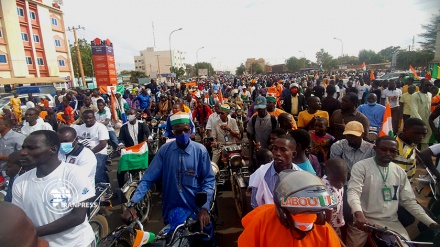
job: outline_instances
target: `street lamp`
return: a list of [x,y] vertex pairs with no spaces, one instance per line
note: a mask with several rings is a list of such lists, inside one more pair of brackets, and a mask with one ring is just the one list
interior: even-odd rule
[[173,60],[171,46],[171,36],[174,32],[182,30],[182,28],[178,28],[180,29],[173,30],[169,35],[169,41],[170,57],[170,63],[171,65],[170,70],[170,74],[171,72],[171,68],[173,65]]
[[196,67],[196,76],[198,76],[198,65],[199,61],[198,58],[198,54],[199,50],[203,49],[204,47],[205,46],[198,48],[196,52],[196,58],[197,62]]
[[[211,68],[212,66],[212,60],[213,60],[217,57],[213,57],[212,59],[211,57],[210,63]],[[208,77],[209,75],[209,67],[208,69]]]
[[304,52],[300,50],[299,52],[303,54],[303,68],[305,68],[305,53]]
[[342,49],[341,58],[341,67],[342,69],[342,64],[343,50],[343,41],[340,39],[335,37],[332,39],[339,40],[341,43],[341,48],[342,46],[341,51]]

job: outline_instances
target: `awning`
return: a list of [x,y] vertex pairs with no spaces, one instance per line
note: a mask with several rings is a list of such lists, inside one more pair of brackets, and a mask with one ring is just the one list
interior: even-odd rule
[[53,83],[66,82],[71,81],[58,77],[40,77],[38,78],[0,78],[0,85],[11,84],[34,84]]

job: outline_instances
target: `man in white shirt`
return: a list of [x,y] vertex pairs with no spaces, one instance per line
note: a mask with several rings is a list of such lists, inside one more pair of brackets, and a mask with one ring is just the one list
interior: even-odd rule
[[92,98],[91,96],[92,103],[96,108],[97,106],[97,101],[100,99],[105,100],[100,96],[99,92],[99,89],[94,89],[92,92]]
[[75,246],[89,246],[94,243],[95,236],[86,216],[88,206],[86,201],[95,195],[94,185],[90,184],[89,180],[82,178],[80,168],[74,165],[58,161],[58,153],[60,146],[60,141],[56,132],[45,130],[40,130],[32,133],[25,139],[23,145],[21,163],[23,167],[35,166],[36,168],[31,170],[20,176],[14,181],[12,203],[23,209],[36,227],[37,235],[48,241],[50,247]]
[[73,127],[76,131],[80,142],[85,146],[91,149],[92,152],[94,153],[97,160],[97,167],[95,177],[95,183],[103,182],[108,183],[109,179],[108,175],[105,170],[105,166],[107,161],[108,156],[107,151],[107,143],[109,139],[108,129],[102,124],[97,122],[93,110],[87,110],[83,112],[82,117],[84,124],[80,125],[74,125]]
[[388,84],[388,88],[383,91],[381,96],[382,102],[381,100],[381,104],[385,106],[386,104],[386,99],[387,99],[390,105],[392,118],[392,124],[394,135],[397,135],[399,122],[400,120],[400,108],[399,101],[400,103],[400,98],[402,95],[402,91],[398,88],[396,88],[396,83],[394,80],[390,80]]
[[25,119],[26,121],[21,129],[21,133],[26,136],[30,135],[33,132],[39,130],[53,130],[52,126],[48,123],[43,121],[39,116],[39,112],[37,109],[33,108],[29,108],[28,110],[27,108],[25,115]]
[[115,151],[116,151],[118,147],[119,143],[117,136],[114,130],[115,130],[111,121],[111,119],[112,115],[110,110],[105,104],[104,100],[99,99],[97,103],[98,110],[95,114],[96,121],[105,125],[108,131],[109,135],[109,143],[112,147],[114,152]]
[[[220,108],[221,104],[220,102],[216,102],[214,106],[214,113],[209,116],[206,126],[207,134],[208,137],[211,136],[213,123],[218,121],[220,118]],[[230,117],[230,115],[228,115],[228,120]]]
[[389,136],[383,136],[376,140],[375,148],[376,156],[356,162],[351,171],[351,177],[348,183],[347,199],[355,218],[354,226],[349,226],[347,232],[347,246],[356,247],[363,247],[367,239],[369,229],[363,225],[368,224],[377,224],[390,229],[396,231],[409,241],[408,233],[398,219],[397,210],[399,205],[402,206],[414,216],[432,229],[440,229],[440,225],[430,218],[416,200],[413,190],[407,176],[406,172],[392,161],[398,153],[398,145],[396,140]]
[[81,174],[83,179],[88,178],[91,184],[95,184],[95,176],[97,164],[96,158],[93,152],[88,148],[78,143],[77,138],[77,134],[75,130],[71,127],[65,127],[58,130],[58,135],[61,143],[59,152],[58,157],[60,161],[73,164],[79,166],[82,170]]

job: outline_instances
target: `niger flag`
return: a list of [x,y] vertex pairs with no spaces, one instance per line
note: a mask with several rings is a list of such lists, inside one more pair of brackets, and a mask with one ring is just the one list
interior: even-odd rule
[[366,65],[364,61],[361,67],[363,71],[366,71]]
[[390,105],[387,99],[386,106],[386,107],[383,120],[382,127],[379,135],[380,137],[388,135],[389,136],[394,137],[392,126],[392,121]]
[[370,73],[370,79],[371,81],[375,80],[375,78],[373,70],[371,70]]
[[413,65],[409,65],[409,69],[412,73],[415,79],[419,79],[419,78],[415,70],[412,66]]
[[122,149],[121,150],[121,156],[118,163],[118,172],[125,171],[143,169],[149,168],[148,167],[148,145],[145,140],[144,142],[138,144],[133,146]]

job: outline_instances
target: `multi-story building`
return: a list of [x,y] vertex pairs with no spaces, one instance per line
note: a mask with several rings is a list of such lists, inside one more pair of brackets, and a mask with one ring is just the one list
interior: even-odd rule
[[48,84],[65,81],[73,78],[72,67],[69,48],[65,31],[63,14],[57,1],[49,0],[0,0],[0,80],[7,78],[12,78],[4,80],[16,84],[30,84],[34,82],[43,83],[47,81]]
[[170,59],[170,50],[160,51],[155,51],[153,47],[148,47],[147,49],[140,51],[140,56],[134,56],[135,67],[135,71],[139,71],[144,72],[147,76],[151,76],[154,78],[159,74],[166,74],[171,73],[170,70],[171,66],[179,68],[181,67],[185,68],[185,55],[183,52],[176,50],[172,50],[172,62]]
[[[264,74],[266,71],[266,67],[265,60],[262,58],[257,59],[253,58],[248,58],[246,61],[245,66],[247,71],[249,71],[252,65],[253,64],[255,63],[259,64],[263,71]],[[254,73],[256,72],[251,72]]]

